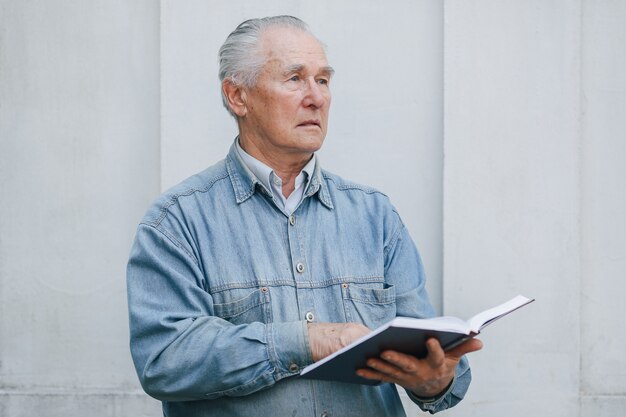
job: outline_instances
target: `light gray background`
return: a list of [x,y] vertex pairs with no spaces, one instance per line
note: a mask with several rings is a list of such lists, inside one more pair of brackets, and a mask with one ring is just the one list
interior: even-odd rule
[[626,133],[626,0],[407,1],[140,1],[0,0],[0,416],[157,416],[160,405],[140,391],[128,352],[124,267],[136,225],[151,200],[164,189],[223,157],[236,134],[235,124],[220,105],[216,53],[227,33],[245,18],[286,13],[304,18],[328,45],[330,62],[335,68],[330,131],[320,159],[327,169],[385,191],[394,201],[424,257],[432,300],[440,312],[464,317],[520,293],[537,298],[537,302],[484,332],[485,349],[471,356],[475,380],[464,403],[442,416],[622,416],[626,407],[626,337],[623,324],[626,259]]

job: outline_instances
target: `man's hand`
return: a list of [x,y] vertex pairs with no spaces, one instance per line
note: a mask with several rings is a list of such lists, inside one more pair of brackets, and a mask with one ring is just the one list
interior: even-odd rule
[[355,323],[308,323],[309,343],[311,350],[313,361],[317,361],[331,354],[370,332],[370,329],[363,325]]
[[426,341],[428,355],[423,359],[418,359],[413,356],[393,351],[383,351],[379,359],[373,358],[368,360],[367,364],[368,368],[357,370],[358,375],[365,378],[378,380],[397,384],[423,398],[430,398],[435,397],[444,391],[452,381],[456,366],[464,354],[482,349],[482,342],[476,339],[472,339],[445,353],[436,339],[432,338]]

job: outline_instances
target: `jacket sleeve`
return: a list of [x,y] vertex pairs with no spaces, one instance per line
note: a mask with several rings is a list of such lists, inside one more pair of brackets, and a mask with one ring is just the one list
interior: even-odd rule
[[[396,213],[394,222],[385,247],[385,275],[397,288],[396,308],[398,316],[425,318],[433,317],[435,312],[430,302],[425,286],[425,275],[422,262],[418,252],[407,230]],[[463,399],[471,381],[471,374],[467,358],[463,357],[457,367],[455,373],[455,377],[448,390],[438,397],[424,401],[407,391],[409,398],[424,411],[435,413],[454,406]]]
[[258,322],[241,325],[235,325],[214,315],[214,306],[211,295],[203,289],[204,278],[197,261],[190,251],[170,234],[149,224],[140,224],[134,241],[127,269],[127,282],[131,352],[137,373],[143,388],[150,395],[163,401],[178,401],[247,395],[272,385],[280,379],[297,374],[300,368],[312,362],[305,322],[274,323],[266,324]]

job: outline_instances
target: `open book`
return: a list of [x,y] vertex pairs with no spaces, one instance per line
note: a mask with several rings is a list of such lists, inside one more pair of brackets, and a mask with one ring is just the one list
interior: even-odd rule
[[488,325],[500,318],[535,300],[519,295],[509,301],[480,313],[465,321],[458,318],[449,316],[424,319],[397,317],[391,321],[325,358],[304,368],[299,376],[306,378],[328,380],[370,385],[377,385],[379,381],[362,378],[356,375],[356,370],[365,367],[367,359],[379,356],[384,350],[392,350],[413,355],[421,359],[428,353],[424,342],[431,337],[438,339],[444,350],[449,350],[477,335]]

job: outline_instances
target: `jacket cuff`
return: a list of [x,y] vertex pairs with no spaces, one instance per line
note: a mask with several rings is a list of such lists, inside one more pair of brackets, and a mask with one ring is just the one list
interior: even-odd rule
[[274,373],[276,381],[291,376],[298,375],[302,368],[313,362],[309,346],[307,325],[305,321],[297,321],[299,322],[276,323],[266,324],[269,355],[270,361],[274,368]]

